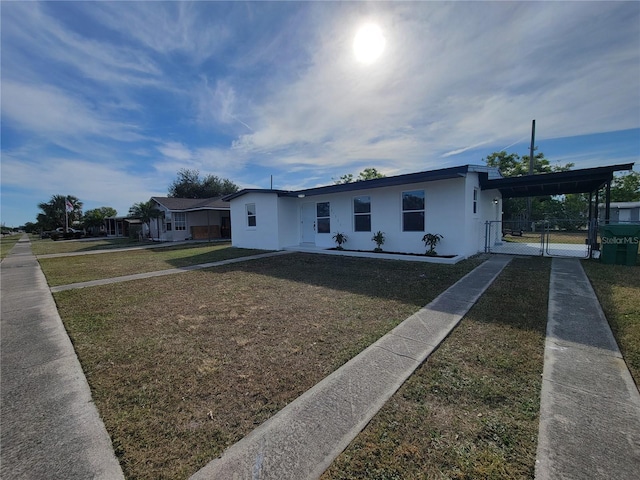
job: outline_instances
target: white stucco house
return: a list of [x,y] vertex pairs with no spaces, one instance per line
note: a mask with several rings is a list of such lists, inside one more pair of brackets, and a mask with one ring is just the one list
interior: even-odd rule
[[[640,223],[640,202],[610,202],[610,223]],[[605,219],[606,215],[605,212],[606,208],[605,204],[601,203],[599,206],[599,218]]]
[[488,166],[466,165],[338,185],[332,185],[296,191],[257,189],[245,189],[222,198],[230,203],[231,221],[234,226],[232,241],[234,247],[279,250],[294,246],[314,246],[318,248],[331,248],[336,246],[333,236],[339,232],[348,236],[344,249],[372,251],[375,245],[371,237],[378,231],[384,232],[385,240],[383,250],[387,252],[414,253],[424,254],[426,250],[422,237],[427,233],[440,234],[443,238],[436,248],[438,254],[470,256],[484,250],[485,222],[501,220],[502,199],[499,189],[482,190],[481,180],[502,178],[498,170]]

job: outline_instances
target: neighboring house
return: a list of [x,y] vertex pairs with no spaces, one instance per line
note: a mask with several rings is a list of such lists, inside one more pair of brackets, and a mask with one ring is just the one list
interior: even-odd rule
[[[611,223],[636,223],[640,222],[640,202],[610,202],[610,217],[609,219]],[[599,216],[600,222],[604,222],[606,214],[605,208],[605,204],[601,203],[599,206]]]
[[159,217],[150,221],[150,232],[144,225],[143,234],[155,240],[164,241],[180,241],[189,239],[200,240],[225,239],[231,238],[230,204],[219,197],[204,199],[194,199],[163,197],[151,197],[157,208],[161,213]]
[[108,217],[104,219],[104,226],[101,228],[99,233],[105,232],[108,237],[128,237],[133,227],[140,227],[142,223],[140,219],[129,217]]
[[231,220],[234,226],[233,245],[237,247],[276,250],[297,246],[336,247],[333,237],[338,231],[348,237],[344,249],[372,251],[375,245],[371,238],[378,230],[385,234],[384,252],[425,253],[426,249],[422,238],[427,232],[444,236],[436,249],[439,255],[471,255],[484,250],[485,222],[501,220],[502,197],[498,190],[481,190],[481,180],[502,178],[497,168],[471,165],[449,168],[337,185],[333,185],[296,191],[247,189],[222,197],[231,204]]

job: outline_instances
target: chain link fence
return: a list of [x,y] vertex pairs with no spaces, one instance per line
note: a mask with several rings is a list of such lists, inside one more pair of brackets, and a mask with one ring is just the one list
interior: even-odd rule
[[488,221],[485,225],[485,253],[495,253],[534,256],[558,256],[587,258],[591,256],[592,246],[597,244],[597,224],[594,219],[589,225],[586,219],[549,219],[530,223],[521,221]]

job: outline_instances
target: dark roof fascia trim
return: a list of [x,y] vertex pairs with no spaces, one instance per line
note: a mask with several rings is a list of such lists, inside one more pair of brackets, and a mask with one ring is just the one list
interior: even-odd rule
[[364,190],[411,184],[464,177],[468,171],[468,165],[430,171],[414,173],[363,181],[359,181],[343,184],[325,186],[302,190],[288,192],[280,196],[294,197],[299,195],[310,196]]
[[470,165],[461,165],[463,166],[450,167],[442,169],[406,174],[370,180],[359,181],[343,184],[324,186],[292,191],[263,189],[244,189],[238,192],[223,197],[222,200],[228,201],[250,193],[275,193],[280,197],[289,197],[310,196],[380,188],[450,179],[463,177],[470,171],[479,173],[481,176],[486,174],[485,170],[490,170],[490,167]]
[[[151,200],[155,201],[159,205],[171,212],[178,212],[178,213],[194,211],[205,210],[221,210],[225,211],[230,210],[230,206],[224,207],[212,207],[204,205],[186,208],[180,209],[172,209],[160,201],[165,197],[151,197]],[[224,201],[222,197],[212,197],[213,199]],[[203,201],[207,200],[212,200],[210,199],[199,199]]]
[[290,191],[279,190],[269,189],[243,189],[239,191],[222,197],[221,200],[228,202],[243,195],[253,193],[274,193],[279,195],[277,196],[281,196],[284,194],[290,193]]

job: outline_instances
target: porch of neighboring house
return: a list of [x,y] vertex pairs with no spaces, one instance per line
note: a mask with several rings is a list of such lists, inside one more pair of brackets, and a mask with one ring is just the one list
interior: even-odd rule
[[220,198],[200,199],[189,199],[166,197],[151,197],[160,213],[159,217],[152,220],[149,226],[150,230],[145,232],[151,239],[171,242],[189,240],[211,241],[231,238],[231,223],[228,202],[223,202]]
[[132,226],[142,227],[142,223],[140,219],[127,217],[109,217],[104,220],[104,226],[107,237],[126,237],[130,236]]

